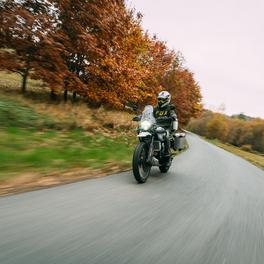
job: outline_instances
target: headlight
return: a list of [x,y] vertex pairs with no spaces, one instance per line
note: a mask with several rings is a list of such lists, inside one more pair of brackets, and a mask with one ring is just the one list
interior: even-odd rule
[[144,120],[146,121],[142,121],[140,124],[140,127],[141,129],[146,131],[150,129],[151,127],[151,122]]

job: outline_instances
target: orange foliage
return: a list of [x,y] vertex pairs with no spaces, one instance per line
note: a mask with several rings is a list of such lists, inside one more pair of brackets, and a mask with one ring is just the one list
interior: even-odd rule
[[264,119],[259,119],[253,118],[243,119],[235,117],[230,117],[222,114],[214,113],[210,111],[204,111],[200,117],[196,119],[192,119],[187,128],[188,129],[200,135],[221,140],[222,141],[244,149],[256,151],[264,153]]
[[175,66],[175,61],[179,62],[181,58],[168,48],[165,43],[143,31],[141,24],[142,15],[127,8],[124,0],[93,0],[89,1],[77,0],[23,0],[19,1],[3,0],[0,5],[0,49],[1,69],[17,72],[21,74],[23,80],[22,85],[25,91],[27,77],[39,78],[48,84],[51,90],[56,93],[64,92],[64,98],[67,99],[67,92],[72,91],[85,98],[88,103],[98,105],[105,104],[115,108],[123,108],[126,103],[140,104],[155,103],[156,94],[163,88],[169,90],[173,96],[173,101],[176,105],[180,120],[183,124],[187,123],[191,116],[197,115],[201,108],[200,102],[201,98],[199,87],[193,78],[193,74],[179,66]]
[[7,70],[18,73],[22,76],[22,91],[25,92],[27,79],[29,75],[34,78],[41,79],[50,84],[51,88],[57,86],[61,86],[63,82],[63,79],[68,73],[61,55],[65,51],[65,47],[59,43],[59,36],[54,28],[54,16],[49,12],[53,5],[47,1],[42,3],[38,1],[26,0],[28,1],[12,1],[6,0],[1,3],[0,8],[0,48],[7,48],[12,50],[0,50],[0,69]]
[[169,91],[172,95],[172,101],[176,106],[178,118],[183,125],[186,125],[189,121],[191,117],[196,117],[200,113],[202,109],[201,100],[202,99],[199,86],[194,79],[193,75],[189,70],[182,68],[180,65],[176,64],[165,76],[162,83],[165,89]]

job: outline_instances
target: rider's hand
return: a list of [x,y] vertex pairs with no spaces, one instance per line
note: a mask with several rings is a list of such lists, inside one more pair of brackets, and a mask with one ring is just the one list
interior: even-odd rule
[[138,121],[136,122],[140,121],[140,116],[136,116],[135,117],[134,116],[132,120],[134,121]]

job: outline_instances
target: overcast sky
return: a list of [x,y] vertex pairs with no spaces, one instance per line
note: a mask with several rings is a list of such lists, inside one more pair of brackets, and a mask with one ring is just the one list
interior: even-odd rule
[[144,16],[143,21],[143,27],[151,33],[155,33],[163,40],[167,42],[169,47],[182,52],[186,60],[186,66],[193,72],[202,89],[203,99],[205,106],[211,108],[216,108],[223,103],[226,107],[226,114],[234,114],[242,112],[252,116],[259,116],[264,117],[264,0],[150,0],[129,0],[131,6],[142,12]]

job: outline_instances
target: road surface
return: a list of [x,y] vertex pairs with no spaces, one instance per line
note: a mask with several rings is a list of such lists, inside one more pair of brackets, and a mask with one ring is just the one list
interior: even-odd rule
[[7,197],[0,199],[0,263],[33,264],[70,264],[227,264],[264,264],[264,172],[245,161],[192,135],[188,135],[188,140],[190,147],[188,151],[176,157],[170,172],[162,176],[155,168],[147,183],[142,185],[136,184],[130,172],[99,179],[91,180],[44,190]]

